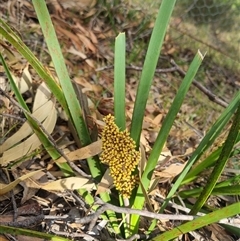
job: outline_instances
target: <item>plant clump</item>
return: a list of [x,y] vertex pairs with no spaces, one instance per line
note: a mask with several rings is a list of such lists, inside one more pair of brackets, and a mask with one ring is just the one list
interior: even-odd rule
[[114,117],[110,114],[103,118],[103,119],[106,124],[103,130],[102,135],[102,152],[100,158],[101,162],[109,165],[110,173],[113,179],[116,189],[122,194],[124,198],[130,198],[133,189],[138,185],[139,179],[137,175],[133,173],[140,160],[140,152],[136,150],[136,145],[134,141],[130,136],[130,133],[126,130],[120,131],[114,121]]

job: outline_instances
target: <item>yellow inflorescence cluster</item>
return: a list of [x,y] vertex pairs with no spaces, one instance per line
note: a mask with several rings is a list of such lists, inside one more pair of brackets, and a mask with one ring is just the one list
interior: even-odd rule
[[102,135],[102,153],[100,159],[103,163],[109,164],[110,173],[113,178],[116,189],[126,198],[130,198],[133,188],[138,184],[138,177],[132,174],[138,164],[140,159],[140,152],[135,150],[136,146],[134,140],[130,137],[130,133],[126,130],[122,132],[118,128],[114,121],[114,117],[110,114],[103,118],[106,124],[103,130]]

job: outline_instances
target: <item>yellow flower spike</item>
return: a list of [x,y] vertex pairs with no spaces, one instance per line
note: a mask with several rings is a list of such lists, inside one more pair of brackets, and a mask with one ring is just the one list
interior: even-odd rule
[[104,118],[106,125],[102,132],[102,152],[100,158],[101,162],[109,165],[110,174],[113,178],[116,189],[126,198],[130,198],[133,188],[137,186],[139,178],[135,175],[132,174],[139,162],[140,158],[140,152],[135,150],[136,146],[134,141],[131,139],[130,134],[126,129],[122,133],[117,126],[114,121],[114,117],[110,114]]

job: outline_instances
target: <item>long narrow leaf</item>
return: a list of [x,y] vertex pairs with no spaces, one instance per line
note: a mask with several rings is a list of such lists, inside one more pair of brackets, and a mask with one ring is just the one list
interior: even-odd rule
[[57,99],[69,117],[70,119],[70,115],[65,98],[60,87],[55,81],[51,74],[46,70],[42,64],[22,41],[2,19],[0,19],[0,34],[15,47],[20,54],[25,58],[26,58],[31,65],[45,82],[50,90]]
[[[70,120],[72,121],[83,146],[85,146],[91,143],[91,139],[88,130],[83,114],[83,113],[78,100],[70,79],[65,63],[55,31],[47,8],[45,1],[33,0],[33,4],[47,44],[49,51],[55,67],[57,74],[65,96],[70,113]],[[93,178],[100,180],[101,172],[99,161],[95,158],[88,158],[87,161]]]
[[[215,165],[216,162],[221,152],[222,148],[223,147],[220,147],[212,153],[208,156],[207,156],[205,160],[201,161],[198,165],[194,166],[194,168],[190,171],[189,172],[184,179],[181,184],[182,185],[183,185],[192,181],[198,178],[199,173],[200,173],[210,167],[214,165]],[[231,155],[235,155],[239,154],[240,150],[234,150]],[[238,143],[240,140],[240,135],[239,133],[236,143]]]
[[22,107],[23,108],[27,111],[30,112],[30,111],[22,96],[19,91],[16,84],[15,83],[9,70],[8,66],[7,66],[1,53],[0,54],[0,59],[4,67],[5,72],[9,80],[11,88],[14,92],[17,99],[19,103]]
[[163,211],[167,205],[171,197],[174,195],[178,188],[181,184],[186,175],[192,166],[211,145],[220,133],[231,117],[237,108],[238,107],[238,103],[240,99],[240,91],[233,100],[221,115],[206,135],[198,146],[197,148],[192,155],[184,169],[173,186],[166,198],[160,210],[160,212],[164,212]]
[[[240,195],[240,185],[234,185],[230,184],[232,185],[228,186],[217,187],[217,184],[213,190],[212,189],[211,195]],[[182,191],[178,194],[180,197],[185,199],[188,198],[197,197],[198,199],[200,195],[203,190],[203,188],[198,188],[194,189]]]
[[163,0],[161,4],[151,37],[144,64],[142,73],[140,81],[138,87],[137,94],[135,102],[131,126],[131,137],[135,140],[137,147],[139,144],[140,136],[142,128],[143,117],[152,81],[154,75],[163,41],[176,0]]
[[238,102],[238,108],[234,118],[233,123],[230,130],[228,135],[227,140],[226,140],[221,153],[216,163],[212,173],[211,173],[207,183],[203,190],[201,194],[194,205],[190,213],[191,215],[195,215],[201,208],[205,203],[210,195],[220,176],[227,162],[235,143],[239,132],[240,126],[240,120],[239,122],[240,116],[240,102]]
[[221,209],[208,214],[202,217],[200,217],[190,222],[188,222],[177,227],[158,236],[151,240],[156,241],[168,241],[173,239],[181,235],[195,230],[216,222],[222,219],[226,218],[239,214],[240,206],[240,202],[239,202],[237,203],[236,203]]
[[125,130],[126,126],[125,115],[125,33],[120,33],[117,37],[115,41],[115,47],[114,68],[114,109],[115,121],[120,130]]
[[[145,169],[143,174],[141,178],[141,182],[144,189],[147,190],[149,186],[151,179],[152,174],[154,170],[163,147],[165,143],[176,116],[183,102],[185,96],[203,59],[202,53],[198,52],[193,60],[181,85],[174,100],[170,109],[163,123],[160,131],[154,145]],[[145,199],[141,187],[139,186],[134,203],[134,208],[141,209],[143,206]],[[139,216],[133,215],[131,221],[131,226],[138,229],[137,224],[139,220]]]
[[69,76],[65,63],[61,50],[50,16],[48,12],[47,7],[45,1],[33,0],[33,4],[40,24],[47,44],[50,54],[54,64],[55,69],[59,79],[64,95],[66,99],[69,110],[70,110],[71,118],[77,131],[78,135],[84,146],[90,144],[91,142],[87,127],[83,117],[82,111],[78,100]]

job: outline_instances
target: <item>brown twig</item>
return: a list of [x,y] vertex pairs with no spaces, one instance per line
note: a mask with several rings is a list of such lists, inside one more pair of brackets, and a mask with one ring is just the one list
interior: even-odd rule
[[71,162],[61,149],[59,148],[58,147],[51,135],[50,135],[44,127],[41,122],[40,122],[30,113],[19,105],[17,101],[13,100],[15,99],[11,97],[0,88],[0,94],[3,95],[9,99],[12,103],[14,105],[21,109],[25,114],[29,116],[36,122],[43,132],[47,137],[52,146],[54,146],[58,153],[66,160],[70,167],[82,176],[84,177],[91,178],[91,176],[85,173],[72,162]]
[[[194,87],[195,86],[207,96],[208,96],[209,99],[214,102],[225,108],[228,106],[228,103],[222,100],[201,84],[196,80],[194,78],[193,83]],[[176,71],[181,75],[179,76],[185,77],[186,73],[186,72],[179,67],[175,62],[176,61],[172,60],[170,62],[176,69]]]
[[[176,67],[170,67],[172,68],[161,69],[157,69],[156,68],[155,73],[164,73],[173,72],[177,70]],[[143,68],[138,66],[132,65],[128,66],[126,66],[126,69],[130,69],[138,71],[142,71],[143,69]],[[112,65],[107,66],[101,67],[96,69],[96,71],[101,71],[109,69],[113,69],[115,67]]]
[[[95,205],[100,205],[96,212],[85,217],[81,218],[76,218],[73,220],[77,223],[84,224],[90,223],[98,219],[100,215],[104,213],[105,211],[109,210],[113,211],[117,213],[134,214],[136,214],[145,217],[162,220],[182,220],[186,221],[189,220],[193,220],[199,216],[183,215],[182,215],[160,214],[151,212],[128,208],[115,206],[111,204],[103,202],[100,198],[95,198]],[[49,216],[45,216],[45,219],[69,219],[69,215],[57,216],[53,216],[47,215]]]
[[26,228],[32,226],[38,225],[40,223],[44,220],[44,215],[43,214],[36,216],[32,216],[20,221],[6,222],[0,222],[0,225],[11,226],[11,227]]
[[[206,95],[207,95],[210,100],[216,103],[225,108],[228,106],[228,103],[222,100],[201,84],[196,80],[194,78],[193,85],[195,86]],[[156,68],[155,73],[164,73],[173,72],[177,71],[182,77],[185,77],[186,73],[176,64],[174,60],[171,60],[170,63],[174,66],[171,68],[161,69],[157,69]],[[137,66],[132,65],[125,67],[128,69],[132,69],[138,71],[142,71],[143,69],[144,68]],[[113,64],[109,66],[106,66],[96,69],[96,71],[101,71],[114,68]]]
[[0,113],[1,116],[11,118],[18,120],[22,122],[25,122],[27,120],[25,118],[21,118],[21,117],[9,114],[5,113]]
[[[167,68],[163,69],[159,68],[155,69],[155,73],[167,73],[176,71],[176,67],[170,67],[172,68]],[[128,69],[132,69],[138,71],[142,71],[143,69],[144,68],[137,66],[132,65],[125,67]]]
[[[113,205],[112,204],[103,202],[101,199],[96,197],[95,200],[95,205],[100,205],[100,208],[93,214],[91,214],[86,217],[79,219],[75,219],[76,223],[80,223],[82,224],[87,223],[93,219],[100,215],[107,210],[109,210],[113,211],[117,213],[134,214],[136,214],[145,217],[161,220],[180,220],[184,221],[193,220],[199,217],[199,216],[175,214],[160,214],[147,211],[144,211],[130,208],[120,207]],[[239,222],[237,218],[236,221],[232,220],[231,223],[235,223],[238,224]],[[204,214],[200,213],[199,212],[200,216],[204,216]],[[219,222],[223,222],[226,221],[224,218],[224,221],[220,220]]]

